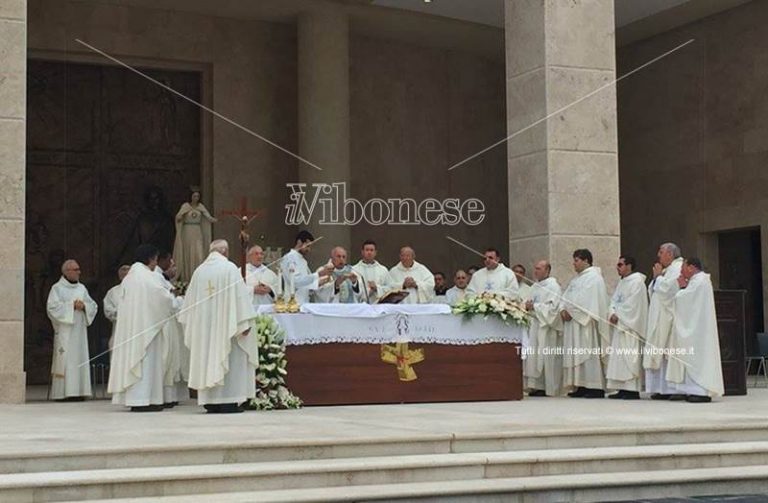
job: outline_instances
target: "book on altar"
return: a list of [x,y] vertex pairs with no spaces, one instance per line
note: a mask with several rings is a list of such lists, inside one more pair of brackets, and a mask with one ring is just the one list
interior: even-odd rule
[[379,304],[399,304],[409,295],[409,291],[399,290],[395,290],[397,291],[392,291],[381,297],[377,302]]

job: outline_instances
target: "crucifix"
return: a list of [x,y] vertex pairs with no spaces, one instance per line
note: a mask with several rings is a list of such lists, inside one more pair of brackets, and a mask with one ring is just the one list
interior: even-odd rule
[[247,197],[243,196],[241,199],[241,204],[239,209],[235,210],[226,210],[222,212],[222,216],[230,216],[236,219],[240,222],[240,228],[239,239],[241,246],[241,273],[244,279],[246,274],[246,255],[250,240],[250,237],[247,231],[248,226],[252,220],[261,215],[262,210],[249,210],[247,204]]

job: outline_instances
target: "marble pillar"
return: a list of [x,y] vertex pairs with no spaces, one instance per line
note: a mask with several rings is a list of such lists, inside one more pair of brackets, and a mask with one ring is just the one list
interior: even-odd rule
[[24,248],[25,188],[26,96],[26,0],[4,0],[0,5],[0,204],[0,278],[0,351],[0,403],[22,403],[25,397],[24,346],[23,322],[24,308]]
[[[346,13],[331,6],[325,6],[319,10],[301,13],[298,20],[298,126],[299,154],[323,170],[318,170],[308,164],[300,162],[299,175],[301,182],[310,183],[322,182],[329,183],[346,182],[347,196],[352,198],[350,177],[350,109],[349,68],[349,19]],[[350,249],[350,227],[342,225],[318,225],[321,214],[318,207],[313,215],[313,223],[310,228],[316,238],[323,236],[313,255],[315,263],[325,259],[333,246],[341,245],[347,248],[351,259],[355,254]]]
[[601,266],[610,287],[618,280],[614,266],[620,252],[616,105],[615,87],[611,86],[591,97],[559,113],[554,113],[615,79],[614,0],[505,0],[506,73],[507,85],[507,126],[509,136],[554,112],[552,117],[512,138],[507,144],[508,174],[510,256],[512,261],[530,266],[538,259],[547,258],[552,262],[554,275],[564,283],[574,275],[571,263],[573,250],[586,247],[592,251],[597,266]]

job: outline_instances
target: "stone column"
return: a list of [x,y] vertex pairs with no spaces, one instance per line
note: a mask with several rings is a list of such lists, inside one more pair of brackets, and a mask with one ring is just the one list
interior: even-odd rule
[[[298,20],[298,123],[299,155],[320,167],[322,172],[301,162],[299,173],[302,182],[347,183],[347,194],[351,197],[350,160],[349,27],[349,20],[346,12],[331,5],[326,5],[316,11],[302,13]],[[350,227],[345,226],[313,225],[311,229],[315,237],[324,236],[315,253],[315,262],[335,245],[345,246],[349,250],[350,258],[355,255],[350,249]],[[320,218],[319,206],[313,214],[314,222]]]
[[[554,275],[564,283],[573,275],[571,254],[577,248],[590,248],[611,289],[617,279],[615,265],[620,249],[616,107],[616,88],[612,86],[519,135],[508,142],[509,221],[511,260],[528,265],[545,257],[552,261]],[[505,0],[506,69],[507,75],[507,126],[510,135],[588,94],[615,79],[614,0]]]
[[25,400],[24,343],[23,321],[24,309],[24,266],[25,170],[26,112],[26,0],[6,0],[0,3],[0,236],[0,300],[0,388],[0,403],[21,403]]

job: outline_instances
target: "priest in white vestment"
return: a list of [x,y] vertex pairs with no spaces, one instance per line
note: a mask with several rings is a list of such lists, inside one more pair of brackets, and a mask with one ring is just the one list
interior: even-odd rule
[[401,303],[408,304],[426,304],[434,302],[434,275],[427,267],[415,261],[416,254],[413,248],[407,246],[400,249],[400,262],[390,269],[390,277],[392,281],[392,286],[394,290],[404,290],[410,294]]
[[93,395],[90,378],[90,362],[87,333],[87,327],[91,325],[99,307],[89,294],[85,286],[79,282],[81,271],[78,263],[71,259],[64,262],[61,269],[62,276],[57,283],[52,286],[47,301],[47,313],[54,329],[54,341],[52,367],[51,396],[54,400],[79,401]]
[[639,393],[642,389],[642,341],[647,328],[648,300],[645,275],[635,271],[636,263],[634,258],[622,255],[617,262],[617,272],[621,278],[612,296],[609,308],[609,320],[611,324],[611,350],[607,356],[606,377],[606,388],[617,391],[608,398],[634,400],[640,398]]
[[674,296],[679,291],[678,278],[681,273],[683,262],[680,249],[675,243],[665,243],[660,246],[657,255],[658,262],[653,267],[653,279],[648,288],[650,301],[643,359],[643,365],[645,372],[645,383],[646,391],[651,394],[651,398],[657,400],[670,399],[674,392],[667,384],[666,374],[668,362],[667,353],[671,344],[674,317],[673,308]]
[[241,404],[255,397],[255,373],[259,363],[257,335],[249,330],[256,315],[248,290],[237,266],[228,259],[229,248],[226,240],[216,240],[211,243],[209,256],[194,272],[185,296],[184,306],[178,317],[184,328],[184,341],[190,352],[190,364],[189,387],[198,391],[198,402],[210,413],[229,413],[242,412]]
[[526,270],[524,266],[520,264],[516,264],[510,269],[515,273],[516,279],[518,283],[518,295],[521,301],[526,302],[532,299],[532,288],[526,275]]
[[445,297],[445,301],[449,306],[454,306],[463,300],[467,294],[467,288],[469,281],[469,275],[464,270],[458,269],[454,276],[454,286],[447,290]]
[[590,398],[604,398],[605,382],[602,365],[602,356],[609,344],[608,311],[608,299],[606,287],[600,269],[592,265],[593,261],[591,252],[586,249],[577,249],[573,254],[573,266],[578,275],[571,280],[563,295],[561,315],[563,322],[563,343],[564,347],[563,364],[563,383],[566,388],[576,388],[567,396]]
[[316,240],[309,231],[303,230],[298,233],[295,240],[295,247],[281,258],[280,267],[284,280],[284,291],[287,297],[294,295],[297,303],[304,304],[310,302],[310,294],[328,281],[328,275],[333,271],[333,266],[329,264],[314,273],[310,269],[306,257],[311,250],[311,243]]
[[112,326],[111,333],[108,343],[108,348],[111,350],[113,346],[114,336],[115,332],[118,308],[123,296],[121,283],[130,269],[131,265],[122,265],[118,270],[119,283],[108,290],[103,300],[104,315],[110,322]]
[[674,316],[673,347],[681,351],[670,357],[667,369],[667,380],[674,393],[686,395],[686,401],[694,403],[710,402],[712,397],[718,397],[724,395],[724,389],[718,332],[713,291],[710,275],[702,271],[702,265],[699,259],[687,258],[683,266],[678,281],[680,288],[674,299]]
[[167,252],[161,252],[155,272],[164,286],[174,295],[173,314],[165,324],[162,330],[164,381],[164,404],[165,408],[171,408],[190,398],[188,384],[189,353],[183,341],[183,330],[176,317],[183,304],[183,297],[177,294],[173,281],[177,278],[178,272],[175,262],[171,254]]
[[159,250],[151,244],[142,244],[136,250],[136,261],[123,281],[123,298],[118,311],[108,390],[112,395],[112,403],[131,407],[132,412],[152,412],[164,410],[164,378],[162,329],[172,316],[174,296],[161,281],[156,272]]
[[375,303],[390,290],[392,282],[387,268],[376,260],[377,252],[377,244],[372,240],[366,240],[362,246],[361,253],[362,257],[360,261],[353,266],[353,270],[360,278],[362,282],[367,288],[367,294],[364,296],[367,302],[371,304]]
[[518,299],[519,293],[519,288],[515,273],[500,262],[500,255],[497,249],[490,248],[485,251],[484,255],[485,267],[477,271],[473,274],[468,287],[468,293],[471,295],[479,295],[485,292],[502,295],[510,299]]
[[530,397],[549,396],[558,396],[562,394],[563,357],[561,353],[563,324],[560,314],[562,290],[557,280],[550,276],[551,266],[547,260],[541,260],[534,265],[534,276],[537,281],[531,288],[531,298],[526,301],[526,309],[531,315],[529,329],[529,346],[527,356],[524,362],[524,385]]
[[254,245],[248,251],[247,256],[248,262],[246,266],[246,285],[249,289],[254,307],[261,305],[273,304],[276,296],[281,293],[280,282],[278,276],[263,263],[264,257],[264,251],[260,246]]
[[365,294],[365,290],[359,278],[352,268],[347,262],[347,251],[342,247],[334,247],[331,252],[330,261],[334,268],[329,277],[331,280],[317,290],[315,296],[318,303],[339,303],[346,304],[366,302]]

